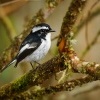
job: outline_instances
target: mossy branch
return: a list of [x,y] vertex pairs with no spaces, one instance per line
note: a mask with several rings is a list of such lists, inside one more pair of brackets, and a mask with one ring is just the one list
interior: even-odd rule
[[[65,69],[66,67],[60,64],[62,64],[62,63],[59,56],[55,56],[57,57],[53,58],[44,64],[40,66],[36,67],[38,68],[34,70],[32,70],[17,80],[11,83],[0,88],[0,98],[10,98],[11,96],[12,94],[12,96],[20,93],[23,91],[24,91],[33,86],[38,85],[42,83],[47,79],[57,72],[58,72]],[[85,62],[81,62],[76,59],[76,56],[75,59],[72,59],[74,64],[72,64],[72,68],[74,72],[77,72],[91,75],[92,77],[93,75],[93,80],[91,81],[95,80],[100,79],[100,66],[99,64],[95,64],[91,63],[91,64],[88,62],[89,63]],[[66,64],[68,62],[67,60]],[[81,82],[80,84],[82,84]]]
[[15,81],[0,88],[0,98],[8,98],[12,95],[18,94],[23,91],[24,91],[33,86],[36,85],[40,84],[51,76],[55,73],[59,71],[59,70],[63,70],[65,68],[62,66],[60,66],[60,62],[61,63],[58,55],[57,57],[53,58],[47,62],[39,66],[36,66],[38,67],[34,70],[32,70],[27,73],[23,76],[17,80],[15,80]]
[[[74,25],[76,21],[78,16],[81,12],[83,10],[83,6],[84,7],[87,0],[72,0],[72,2],[68,10],[68,11],[65,16],[63,20],[62,27],[61,25],[61,30],[57,45],[61,46],[60,45],[60,44],[64,38],[66,43],[68,41],[69,42],[68,38],[70,34],[70,32],[71,32]],[[63,50],[65,48],[65,44],[64,46]],[[68,44],[70,43],[66,44],[66,45],[70,45]]]
[[16,98],[20,100],[24,99],[28,98],[26,99],[31,99],[40,100],[41,97],[47,95],[47,94],[51,94],[52,93],[53,94],[57,92],[64,91],[69,91],[73,90],[76,86],[80,86],[86,83],[90,82],[94,80],[93,77],[89,76],[85,76],[83,77],[78,79],[74,79],[70,81],[67,81],[61,84],[59,84],[55,86],[50,86],[46,88],[41,88],[35,91],[32,89],[28,91],[26,91],[20,94],[10,98],[12,98],[12,100],[16,100]]
[[[0,88],[0,99],[3,98],[10,98],[12,96],[16,96],[20,93],[28,89],[33,86],[41,84],[52,75],[56,73],[65,69],[66,69],[68,63],[71,67],[74,72],[76,72],[88,74],[92,76],[93,77],[87,78],[85,79],[88,81],[83,81],[82,82],[82,77],[79,82],[77,79],[73,81],[67,82],[57,85],[53,87],[52,86],[46,89],[49,90],[45,92],[52,91],[51,92],[51,93],[60,91],[65,90],[67,90],[73,88],[78,85],[83,85],[81,84],[87,82],[92,81],[98,79],[100,79],[100,65],[95,63],[91,63],[83,61],[80,60],[77,56],[75,52],[70,43],[71,36],[70,33],[73,27],[80,12],[83,8],[86,2],[86,0],[72,0],[72,2],[70,6],[68,11],[65,16],[64,19],[61,30],[61,32],[58,44],[60,48],[62,41],[63,40],[65,44],[63,47],[64,51],[61,56],[56,56],[50,60],[43,64],[39,66],[38,65],[36,69],[30,71],[23,76],[17,80]],[[38,95],[39,92],[36,92],[35,95]],[[40,96],[41,94],[43,92],[40,92]],[[44,88],[44,93],[45,91],[45,89]],[[51,88],[50,89],[50,90],[47,89]],[[64,84],[64,88],[63,86]],[[84,77],[83,79],[84,80]]]

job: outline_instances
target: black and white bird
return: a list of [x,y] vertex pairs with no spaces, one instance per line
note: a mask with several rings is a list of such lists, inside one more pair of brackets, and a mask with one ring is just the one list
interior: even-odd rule
[[40,23],[42,24],[37,24],[37,25],[33,27],[30,33],[24,40],[21,45],[19,49],[19,51],[15,58],[6,66],[2,68],[0,72],[1,72],[9,66],[15,62],[15,66],[13,67],[17,67],[18,63],[23,62],[30,62],[31,65],[33,64],[31,62],[37,62],[47,54],[50,48],[51,44],[51,32],[55,32],[55,31],[51,29],[51,28],[48,24],[44,23]]

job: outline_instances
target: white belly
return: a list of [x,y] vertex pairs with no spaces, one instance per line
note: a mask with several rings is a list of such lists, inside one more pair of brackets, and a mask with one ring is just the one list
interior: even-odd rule
[[37,61],[44,57],[48,52],[50,48],[51,44],[51,33],[48,33],[46,37],[46,40],[42,39],[42,43],[31,55],[26,57],[24,60],[25,61],[31,61],[29,62],[33,61]]

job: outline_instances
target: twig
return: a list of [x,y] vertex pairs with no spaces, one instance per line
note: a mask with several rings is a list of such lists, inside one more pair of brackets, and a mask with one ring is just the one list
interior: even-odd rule
[[92,41],[84,50],[80,58],[83,59],[86,54],[88,53],[92,46],[93,47],[94,46],[98,39],[100,34],[100,30],[96,35]]
[[62,52],[67,51],[65,50],[64,50],[66,46],[69,46],[70,48],[70,43],[69,45],[70,41],[69,43],[70,39],[67,39],[71,36],[69,36],[71,31],[72,31],[72,29],[76,21],[79,14],[85,5],[86,1],[87,0],[73,0],[68,10],[68,11],[65,16],[63,20],[63,25],[62,23],[61,29],[60,36],[59,36],[57,45],[59,46],[59,51]]
[[[73,36],[72,31],[72,29],[75,23],[80,12],[81,12],[85,5],[86,1],[87,0],[73,0],[68,10],[68,11],[65,16],[63,20],[63,23],[61,27],[61,32],[58,39],[57,45],[59,49],[57,50],[59,50],[62,62],[66,67],[66,68],[71,70],[72,65],[73,61],[72,58],[76,56],[76,54],[72,46],[71,40]],[[61,77],[60,81],[65,81],[63,80],[67,78],[66,76],[68,75],[69,76],[67,73],[69,72],[65,71],[67,72],[63,74],[65,75]],[[72,57],[70,57],[70,54],[74,56]]]
[[30,0],[12,0],[14,1],[11,0],[10,1],[2,4],[0,4],[0,8],[1,6],[3,8],[6,15],[7,15],[15,11],[16,10],[17,10],[28,2]]
[[[86,21],[86,24],[85,35],[87,47],[89,45],[88,36],[88,21]],[[95,3],[91,6],[89,11],[88,12],[87,17],[90,18],[91,12],[95,6],[99,3],[100,0],[95,1],[97,2],[93,2]]]
[[72,59],[76,61],[73,61],[73,65],[72,68],[74,71],[75,72],[86,74],[88,74],[95,78],[99,80],[100,79],[99,74],[100,76],[100,64],[97,64],[92,62],[90,63],[91,62],[82,61],[78,60],[76,56],[76,59]]
[[80,88],[78,88],[70,92],[70,95],[74,97],[79,96],[79,95],[88,93],[96,90],[100,89],[100,82],[99,81],[95,81],[95,82],[90,83]]
[[76,27],[76,31],[75,29],[74,34],[75,32],[74,37],[76,37],[81,29],[85,24],[86,22],[90,22],[93,18],[97,17],[100,13],[100,9],[99,7],[96,11],[92,12],[90,16],[85,18],[86,19],[82,20],[82,22],[77,26]]
[[61,84],[54,86],[50,86],[46,88],[42,88],[36,91],[33,90],[33,89],[22,93],[13,97],[12,98],[11,96],[12,100],[16,100],[16,98],[20,100],[28,98],[26,99],[37,99],[41,98],[41,97],[46,95],[49,94],[58,92],[63,91],[69,91],[73,90],[76,86],[80,86],[86,83],[88,83],[94,80],[93,77],[87,76],[85,76],[85,77],[77,79],[71,80],[72,81],[67,81]]
[[5,13],[3,9],[3,8],[0,7],[0,14],[1,20],[5,26],[8,32],[7,33],[7,34],[9,38],[11,43],[13,41],[15,36],[17,35],[15,30],[14,29],[14,28],[10,20]]

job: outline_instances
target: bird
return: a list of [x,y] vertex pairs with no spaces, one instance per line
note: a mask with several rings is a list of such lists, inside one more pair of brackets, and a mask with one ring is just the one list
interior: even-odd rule
[[45,23],[41,23],[39,24],[38,24],[32,27],[31,31],[30,31],[29,35],[26,36],[26,37],[22,42],[19,48],[19,50],[17,54],[12,61],[5,66],[0,70],[0,72],[4,71],[7,67],[14,63],[15,63],[14,67],[18,67],[16,66],[21,62],[29,62],[33,68],[32,63],[33,62],[37,62],[38,64],[38,61],[42,59],[48,52],[50,48],[51,44],[51,32],[56,32],[50,27],[51,26]]

